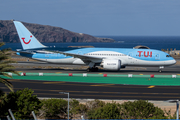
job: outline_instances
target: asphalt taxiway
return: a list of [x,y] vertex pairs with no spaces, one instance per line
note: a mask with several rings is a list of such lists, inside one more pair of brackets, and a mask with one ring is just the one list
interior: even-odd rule
[[[67,98],[67,95],[61,94],[58,93],[61,92],[69,92],[70,94],[70,98],[89,99],[96,99],[125,100],[137,100],[141,99],[146,100],[159,100],[180,99],[180,87],[178,86],[148,86],[140,85],[142,86],[136,85],[129,85],[109,84],[88,83],[82,83],[64,82],[58,81],[60,82],[46,81],[26,80],[9,80],[12,82],[15,91],[20,89],[27,88],[34,90],[34,94],[38,96],[38,97],[53,98]],[[9,92],[8,88],[0,84],[1,89],[6,92]]]
[[[26,72],[33,72],[54,73],[58,72],[67,73],[86,73],[87,66],[75,65],[61,65],[49,63],[43,62],[33,62],[23,61],[25,62],[20,62],[13,64],[16,68],[17,71]],[[96,72],[89,72],[87,73],[92,73],[96,74],[100,73],[113,74],[143,74],[148,75],[152,74],[157,75],[165,75],[180,74],[180,65],[174,65],[172,66],[165,66],[165,67],[160,74],[158,71],[159,67],[137,67],[139,66],[129,67],[129,66],[120,70],[121,71],[109,71],[101,69],[100,69]]]

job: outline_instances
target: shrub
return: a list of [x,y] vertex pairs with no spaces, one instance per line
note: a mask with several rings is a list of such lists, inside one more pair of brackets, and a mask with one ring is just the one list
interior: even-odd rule
[[70,102],[70,113],[73,115],[82,114],[80,115],[85,115],[86,111],[87,113],[87,109],[86,105],[82,104],[79,104],[79,101],[78,101],[74,99]]
[[154,106],[154,104],[148,102],[148,101],[143,100],[140,100],[132,102],[128,101],[130,102],[126,102],[122,104],[121,104],[123,111],[123,119],[167,119],[167,117],[163,114],[165,114],[163,110],[159,108]]
[[33,118],[32,115],[30,115],[33,110],[36,114],[37,113],[39,109],[40,109],[42,105],[40,101],[39,100],[36,95],[32,95],[34,91],[30,90],[32,89],[24,88],[26,89],[15,91],[17,92],[10,92],[7,96],[3,106],[1,106],[4,111],[2,114],[5,116],[9,115],[8,114],[8,109],[11,109],[16,119],[28,119]]
[[120,110],[120,109],[116,103],[114,102],[112,103],[108,103],[105,105],[101,107],[99,107],[96,109],[92,111],[92,110],[88,112],[88,119],[121,119]]
[[42,110],[42,112],[43,110],[45,115],[43,115],[47,118],[51,118],[56,119],[54,118],[61,119],[59,118],[64,119],[66,118],[63,116],[67,116],[67,103],[69,103],[65,100],[61,99],[45,99],[47,100],[42,100],[43,105]]

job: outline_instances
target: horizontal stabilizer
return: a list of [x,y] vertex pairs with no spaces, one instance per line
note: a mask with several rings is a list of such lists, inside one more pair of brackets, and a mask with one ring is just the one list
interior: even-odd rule
[[37,54],[35,52],[29,51],[16,51],[19,53],[32,54]]

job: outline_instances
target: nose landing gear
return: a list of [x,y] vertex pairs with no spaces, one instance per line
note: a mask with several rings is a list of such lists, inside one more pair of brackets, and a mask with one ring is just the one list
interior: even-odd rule
[[159,66],[159,68],[158,72],[161,73],[163,68],[165,67],[163,66]]
[[162,69],[159,69],[158,72],[161,73],[162,71]]

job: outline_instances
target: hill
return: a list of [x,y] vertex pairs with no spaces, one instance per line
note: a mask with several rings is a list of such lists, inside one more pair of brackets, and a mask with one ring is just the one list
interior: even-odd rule
[[[28,23],[22,22],[36,38],[41,42],[46,42],[44,43],[53,42],[73,42],[114,42],[114,40],[110,38],[100,38],[96,37],[86,34],[81,33],[77,33],[64,29],[60,27],[55,27],[47,25],[43,25]],[[15,43],[20,42],[19,39],[18,35],[12,20],[0,20],[0,42],[13,43]]]

